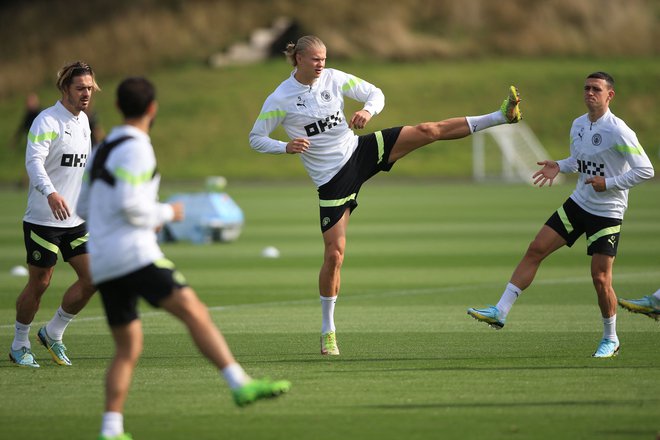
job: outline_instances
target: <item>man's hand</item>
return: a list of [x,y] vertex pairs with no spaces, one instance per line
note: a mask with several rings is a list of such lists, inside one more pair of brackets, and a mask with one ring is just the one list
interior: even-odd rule
[[182,221],[185,217],[185,207],[183,203],[184,202],[175,202],[171,204],[174,214],[174,216],[172,220],[174,222]]
[[595,176],[585,180],[585,184],[590,184],[596,192],[604,192],[606,189],[606,182],[604,177],[600,176]]
[[544,167],[535,173],[532,177],[534,179],[534,185],[539,184],[539,188],[545,185],[545,183],[549,182],[549,186],[551,186],[554,179],[560,172],[559,166],[556,161],[550,161],[546,160],[546,161],[537,162],[538,165],[542,165]]
[[62,221],[70,217],[71,213],[65,199],[56,192],[54,192],[48,195],[47,200],[50,208],[55,218]]
[[301,138],[297,138],[292,140],[287,144],[286,149],[286,153],[291,154],[299,154],[303,153],[309,149],[310,143],[309,139]]
[[354,113],[349,123],[349,128],[360,129],[365,127],[372,117],[371,113],[364,109],[358,111]]

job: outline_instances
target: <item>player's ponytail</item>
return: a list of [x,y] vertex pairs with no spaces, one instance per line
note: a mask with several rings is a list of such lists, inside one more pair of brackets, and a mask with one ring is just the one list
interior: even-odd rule
[[287,59],[292,66],[296,67],[297,65],[296,54],[304,52],[309,49],[320,48],[325,48],[325,44],[319,38],[315,36],[310,35],[308,36],[304,36],[298,39],[296,43],[291,42],[287,44],[284,53]]

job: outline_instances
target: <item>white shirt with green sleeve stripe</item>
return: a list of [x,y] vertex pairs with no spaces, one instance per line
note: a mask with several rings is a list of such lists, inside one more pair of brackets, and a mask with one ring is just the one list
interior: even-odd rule
[[90,265],[93,281],[97,283],[122,276],[162,259],[163,254],[157,242],[155,228],[172,219],[173,211],[170,205],[158,202],[160,177],[156,172],[156,159],[149,135],[134,127],[125,125],[113,128],[107,138],[107,142],[126,136],[131,137],[118,145],[110,152],[104,167],[114,179],[113,185],[100,178],[90,183],[89,175],[94,159],[94,154],[90,160],[90,165],[85,177],[78,205],[78,213],[86,219],[89,233],[88,249],[90,256]]
[[[266,100],[249,135],[250,146],[258,152],[276,154],[285,153],[286,144],[291,140],[297,138],[307,138],[310,142],[310,148],[300,156],[307,173],[316,185],[320,186],[329,181],[349,159],[357,146],[358,137],[348,126],[348,121],[344,113],[344,97],[364,103],[363,108],[374,116],[384,109],[384,95],[379,88],[357,77],[335,69],[326,68],[311,86],[299,83],[292,72],[289,78],[282,82]],[[277,140],[270,137],[272,132],[281,124],[289,139],[285,140]]]
[[91,148],[91,133],[87,116],[83,111],[77,117],[69,112],[58,100],[56,104],[42,111],[35,119],[29,131],[26,150],[26,169],[30,180],[27,207],[23,220],[35,224],[54,227],[76,227],[84,221],[74,213],[65,220],[56,220],[46,199],[49,194],[56,192],[64,198],[71,211],[75,211],[83,175]]
[[[628,205],[628,190],[634,186],[655,176],[653,166],[633,131],[609,110],[595,122],[590,121],[587,114],[581,116],[574,120],[570,133],[570,156],[558,162],[562,173],[579,173],[577,184],[571,198],[581,207],[592,214],[605,217],[623,219],[624,213]],[[595,176],[603,176],[606,181],[606,192],[596,192],[591,185],[585,184],[586,180]]]

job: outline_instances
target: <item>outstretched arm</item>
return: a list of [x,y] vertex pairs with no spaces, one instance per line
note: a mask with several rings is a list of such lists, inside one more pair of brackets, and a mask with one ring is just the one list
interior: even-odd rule
[[538,165],[544,166],[531,177],[536,180],[534,180],[534,185],[539,184],[539,188],[545,185],[545,183],[549,182],[549,186],[551,186],[556,176],[559,174],[560,170],[559,164],[556,161],[546,160],[544,161],[537,162]]

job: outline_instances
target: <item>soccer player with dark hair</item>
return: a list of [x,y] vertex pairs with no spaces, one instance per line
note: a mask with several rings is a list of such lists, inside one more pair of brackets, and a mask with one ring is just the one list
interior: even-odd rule
[[171,261],[166,259],[157,242],[156,229],[166,222],[183,220],[184,212],[182,203],[166,204],[158,202],[159,175],[156,170],[156,160],[149,133],[158,110],[155,87],[143,77],[131,77],[122,81],[117,88],[117,105],[124,118],[124,124],[114,128],[94,152],[87,169],[78,205],[79,214],[88,220],[90,235],[89,245],[92,277],[99,290],[115,345],[115,353],[106,375],[106,400],[100,440],[124,440],[132,438],[124,432],[123,411],[135,367],[142,351],[143,331],[137,308],[138,299],[142,297],[153,306],[162,308],[183,322],[201,353],[218,368],[230,387],[236,404],[243,406],[264,398],[275,397],[290,390],[290,382],[252,379],[234,358],[223,336],[213,322],[208,310]]
[[591,258],[591,276],[596,292],[603,323],[603,336],[592,357],[605,358],[617,355],[620,345],[616,330],[616,314],[617,298],[612,285],[612,269],[617,251],[624,213],[628,205],[628,193],[629,189],[653,177],[655,170],[635,134],[624,122],[610,111],[609,106],[615,95],[614,78],[605,72],[596,72],[587,76],[584,85],[584,101],[588,112],[574,120],[570,132],[570,157],[557,161],[547,160],[537,163],[543,167],[532,176],[540,187],[547,183],[551,185],[558,173],[579,173],[575,190],[561,207],[551,215],[534,239],[516,268],[497,305],[481,309],[469,308],[467,313],[479,321],[486,322],[493,328],[501,329],[510,310],[522,291],[531,285],[543,260],[551,254],[564,246],[572,246],[583,234],[587,238],[587,253]]

